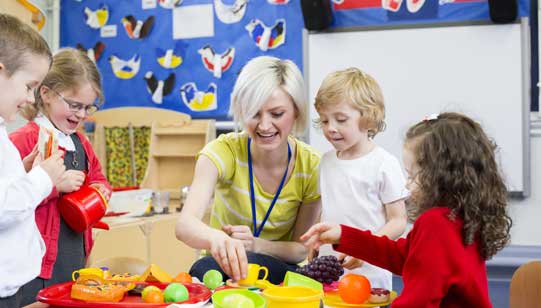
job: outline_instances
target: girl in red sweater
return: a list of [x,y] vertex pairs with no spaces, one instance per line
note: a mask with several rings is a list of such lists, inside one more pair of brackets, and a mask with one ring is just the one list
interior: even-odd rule
[[317,248],[325,243],[334,244],[334,249],[369,262],[403,277],[404,289],[391,306],[395,308],[418,307],[474,307],[479,308],[492,307],[488,295],[487,278],[485,262],[505,246],[509,239],[511,220],[506,211],[507,203],[507,191],[494,157],[495,146],[486,135],[480,125],[464,115],[452,112],[432,116],[411,127],[407,132],[403,154],[404,165],[409,176],[407,186],[411,193],[410,202],[415,205],[410,211],[416,219],[412,229],[405,238],[394,241],[384,236],[376,236],[367,231],[352,228],[344,225],[316,224],[301,237],[307,247]]
[[77,191],[85,183],[96,187],[107,199],[111,193],[110,186],[102,172],[101,167],[88,139],[77,130],[85,118],[97,109],[102,100],[101,78],[96,66],[84,53],[71,48],[62,49],[54,55],[51,69],[37,90],[35,102],[25,107],[22,114],[30,121],[25,125],[11,134],[10,138],[23,157],[32,151],[38,141],[40,126],[49,129],[56,135],[59,147],[65,151],[64,160],[66,171],[49,196],[37,207],[35,215],[37,224],[46,246],[46,252],[42,259],[40,276],[22,287],[22,302],[23,306],[34,302],[38,291],[53,284],[70,281],[72,272],[85,266],[85,261],[90,251],[92,244],[91,230],[79,233],[71,229],[62,218],[57,207],[57,203],[61,194]]

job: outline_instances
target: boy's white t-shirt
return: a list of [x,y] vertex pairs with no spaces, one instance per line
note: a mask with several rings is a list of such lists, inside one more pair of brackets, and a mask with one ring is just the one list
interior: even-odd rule
[[[405,187],[406,182],[398,159],[381,147],[376,147],[370,152],[356,159],[346,160],[339,159],[335,150],[325,153],[321,159],[319,184],[322,202],[322,216],[321,221],[348,225],[357,228],[376,232],[386,224],[386,218],[384,204],[391,203],[407,197],[409,193]],[[372,287],[380,287],[392,290],[392,273],[364,262],[363,266],[352,271],[344,271],[365,275],[370,280]],[[320,255],[339,254],[329,245],[325,245],[320,248]]]
[[35,210],[42,200],[50,194],[53,184],[47,173],[39,166],[34,167],[30,172],[26,173],[19,152],[8,137],[4,120],[0,116],[0,278],[0,298],[11,296],[16,293],[19,288],[39,275],[43,256],[46,248],[35,221]]

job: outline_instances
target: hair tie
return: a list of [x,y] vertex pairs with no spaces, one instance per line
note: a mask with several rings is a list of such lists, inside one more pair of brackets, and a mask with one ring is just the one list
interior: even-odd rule
[[429,115],[428,115],[423,118],[424,123],[425,122],[428,122],[432,120],[437,120],[439,116],[439,114],[438,113],[434,113]]

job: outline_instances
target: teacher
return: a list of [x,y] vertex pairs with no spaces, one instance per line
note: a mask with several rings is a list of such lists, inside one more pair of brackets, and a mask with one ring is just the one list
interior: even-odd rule
[[[304,131],[306,123],[307,103],[302,75],[296,65],[292,61],[266,56],[251,59],[243,68],[238,77],[231,96],[230,112],[242,131],[225,134],[206,145],[197,158],[193,180],[184,206],[176,225],[176,237],[193,248],[206,250],[206,256],[194,262],[189,273],[202,281],[203,275],[210,269],[218,270],[235,281],[246,277],[248,262],[268,267],[270,282],[281,283],[287,271],[297,269],[297,263],[305,259],[308,251],[300,242],[299,237],[319,219],[321,206],[318,188],[318,169],[320,157],[316,150],[294,137],[294,133],[300,134]],[[202,222],[206,208],[213,201],[209,226]]]

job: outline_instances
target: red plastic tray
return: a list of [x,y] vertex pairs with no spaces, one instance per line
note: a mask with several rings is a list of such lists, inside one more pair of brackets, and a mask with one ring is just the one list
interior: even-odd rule
[[[143,303],[140,295],[132,295],[127,293],[123,300],[119,302],[86,302],[74,299],[72,299],[70,295],[73,282],[66,282],[68,283],[57,284],[41,290],[38,294],[37,299],[41,302],[46,303],[54,307],[68,307],[91,308],[134,308],[138,307],[153,308],[157,308],[166,307],[173,303],[156,304],[155,303]],[[192,283],[190,284],[184,284],[188,290],[189,294],[189,299],[182,302],[177,302],[174,304],[194,304],[203,301],[207,301],[211,295],[211,291],[205,286],[201,284]],[[144,283],[148,285],[154,285],[162,289],[166,288],[168,283]]]

